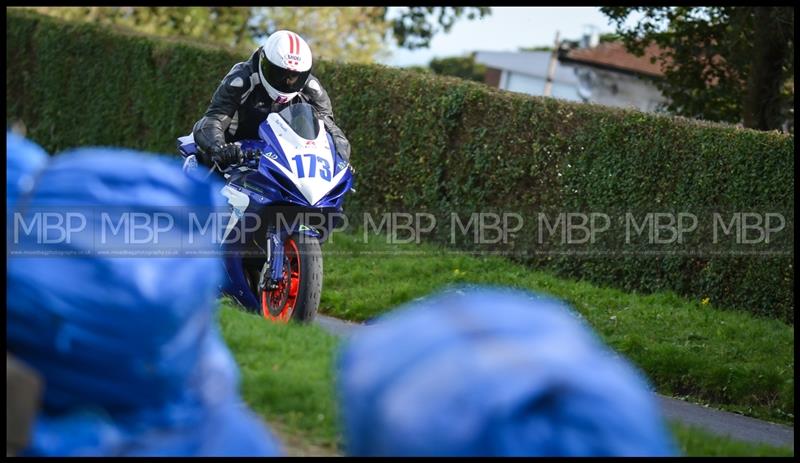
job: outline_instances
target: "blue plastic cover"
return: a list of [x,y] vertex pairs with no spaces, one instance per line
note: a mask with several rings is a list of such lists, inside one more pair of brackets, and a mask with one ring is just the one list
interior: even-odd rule
[[6,159],[7,169],[7,224],[11,223],[9,218],[19,196],[29,191],[33,186],[36,175],[46,164],[48,160],[48,155],[40,146],[11,131],[7,131],[7,155]]
[[376,320],[374,324],[355,333],[343,346],[338,362],[337,384],[348,456],[664,456],[677,454],[647,382],[634,368],[603,345],[567,306],[557,301],[522,292],[488,288],[462,288],[410,303]]
[[[125,257],[99,255],[90,240],[78,239],[56,246],[61,251],[90,251],[86,256],[8,257],[7,349],[40,372],[45,382],[42,413],[37,419],[31,444],[25,455],[243,455],[264,456],[281,454],[278,442],[261,421],[242,402],[238,395],[238,372],[234,359],[222,340],[215,321],[217,287],[223,274],[220,256],[197,258],[181,256]],[[109,208],[148,213],[175,207],[205,209],[222,205],[217,180],[210,183],[183,174],[178,160],[113,148],[85,148],[54,157],[36,179],[35,186],[18,205],[23,214],[43,205],[56,210],[78,206]],[[8,148],[9,185],[12,181],[11,166],[22,165],[31,151],[16,141]],[[165,242],[180,240],[188,223],[179,220],[166,234]],[[87,214],[89,227],[99,226],[100,214]],[[210,250],[216,245],[209,240],[197,246]]]

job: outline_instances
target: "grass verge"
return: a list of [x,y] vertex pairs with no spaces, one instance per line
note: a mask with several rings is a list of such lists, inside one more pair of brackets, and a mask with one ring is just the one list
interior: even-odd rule
[[[340,341],[317,326],[277,325],[237,309],[227,300],[222,300],[219,318],[223,336],[234,355],[242,375],[241,391],[246,402],[269,423],[281,440],[289,455],[341,455],[342,436],[339,426],[335,396],[333,361]],[[692,456],[792,456],[794,450],[763,445],[753,445],[735,441],[672,423],[671,427],[683,454]]]
[[404,303],[452,284],[486,284],[510,286],[548,294],[567,301],[582,315],[608,345],[627,357],[646,373],[660,393],[775,422],[794,424],[794,332],[791,326],[773,319],[761,318],[745,313],[718,309],[701,301],[692,301],[668,292],[642,295],[556,277],[495,256],[473,256],[425,244],[411,245],[385,244],[385,237],[371,235],[368,244],[359,236],[340,233],[323,246],[325,275],[320,311],[336,317],[352,320],[367,320]]
[[300,432],[308,444],[330,448],[337,447],[338,428],[333,391],[333,355],[339,340],[317,326],[281,325],[270,323],[264,319],[236,308],[231,300],[223,299],[219,316],[221,331],[240,368],[242,395],[253,410],[270,422],[276,424],[279,431],[285,429],[284,435]]
[[687,456],[714,456],[729,457],[768,456],[773,457],[794,455],[793,449],[776,447],[764,444],[754,444],[737,441],[709,433],[700,428],[681,425],[671,421],[670,426],[678,446],[683,454]]

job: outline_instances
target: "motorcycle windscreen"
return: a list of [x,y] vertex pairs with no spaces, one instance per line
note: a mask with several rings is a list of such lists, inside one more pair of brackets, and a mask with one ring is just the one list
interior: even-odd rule
[[299,104],[289,105],[278,113],[282,119],[286,122],[297,135],[307,140],[314,140],[318,137],[320,129],[319,121],[314,113],[313,107],[307,103],[297,103]]

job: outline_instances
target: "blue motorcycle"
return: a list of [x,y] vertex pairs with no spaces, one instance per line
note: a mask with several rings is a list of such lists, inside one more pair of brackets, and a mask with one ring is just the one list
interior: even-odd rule
[[[298,102],[277,113],[272,113],[260,124],[258,132],[260,139],[237,141],[245,155],[242,163],[222,170],[226,183],[220,192],[227,198],[231,213],[221,242],[227,278],[222,288],[223,293],[231,296],[247,310],[262,314],[265,318],[279,322],[297,321],[310,323],[316,315],[320,301],[323,279],[323,261],[320,246],[343,218],[342,207],[346,193],[353,189],[352,167],[336,151],[332,138],[310,104]],[[191,135],[178,138],[178,151],[184,157],[184,170],[195,168],[197,148]]]

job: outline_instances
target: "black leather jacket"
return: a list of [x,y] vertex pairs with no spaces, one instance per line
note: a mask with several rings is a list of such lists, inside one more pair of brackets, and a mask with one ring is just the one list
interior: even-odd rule
[[[280,111],[289,104],[274,103],[260,81],[258,71],[259,50],[256,50],[248,61],[235,64],[222,81],[212,96],[211,103],[204,116],[193,127],[194,140],[198,147],[205,152],[223,144],[241,140],[258,138],[258,125],[265,120],[269,113]],[[291,103],[306,102],[314,107],[333,139],[337,151],[349,163],[350,145],[342,130],[334,123],[331,101],[318,79],[310,74],[307,83]]]

